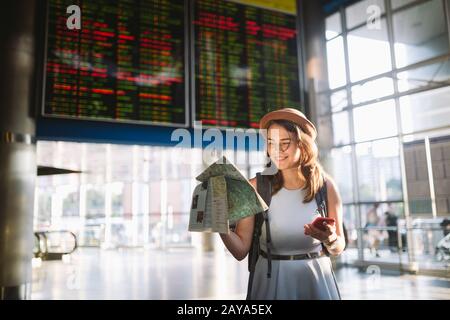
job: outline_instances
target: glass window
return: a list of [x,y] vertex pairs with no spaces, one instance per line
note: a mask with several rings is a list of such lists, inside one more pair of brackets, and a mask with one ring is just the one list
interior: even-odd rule
[[351,146],[346,146],[341,148],[333,148],[330,154],[332,167],[330,173],[338,185],[341,198],[343,203],[350,203],[354,201],[353,194],[353,184],[352,167]]
[[415,131],[424,130],[448,126],[450,122],[450,86],[438,89],[432,90],[412,95],[405,96],[400,98],[400,104],[402,127],[404,133],[411,133]]
[[105,185],[99,186],[88,186],[86,193],[86,217],[89,218],[105,217]]
[[405,10],[399,11],[393,15],[393,22],[395,45],[394,43],[396,61],[397,67],[402,67],[424,60],[448,53],[449,49],[449,43],[445,18],[445,13],[442,0],[432,0]]
[[330,114],[328,113],[341,111],[348,106],[348,102],[346,88],[332,93],[328,92],[321,93],[317,95],[317,105],[319,109],[321,115]]
[[[112,203],[111,204],[111,208],[112,216],[123,216],[125,212],[124,211],[124,203],[126,200],[130,201],[131,191],[129,187],[128,187],[126,191],[126,196],[125,194],[125,190],[124,183],[120,182],[110,183],[111,199]],[[130,211],[126,213],[130,213],[132,211]]]
[[133,176],[133,146],[121,145],[110,145],[110,156],[108,160],[111,163],[107,164],[111,167],[111,181],[132,181],[134,177]]
[[350,6],[346,8],[346,19],[347,29],[350,29],[358,25],[367,21],[373,21],[374,18],[379,16],[385,12],[384,0],[363,0],[365,1],[360,1],[355,4]]
[[357,223],[355,207],[354,205],[344,205],[343,208],[343,222],[344,222],[347,233],[348,239],[347,247],[350,248],[356,248],[357,244],[357,227],[358,229]]
[[[165,240],[169,243],[188,242],[189,232],[186,231],[186,227],[189,222],[189,209],[191,205],[191,196],[193,191],[190,186],[191,181],[187,179],[182,180],[172,181],[167,181],[167,192],[169,193],[167,196],[167,210],[165,210],[167,215],[166,224],[167,222],[166,232],[167,232]],[[170,194],[174,194],[179,195],[176,197],[170,196]]]
[[348,34],[348,46],[349,60],[350,78],[352,82],[360,80],[386,72],[390,71],[392,67],[391,63],[390,50],[387,33],[386,19],[381,19],[380,24],[380,28],[375,28],[369,29],[367,25],[365,25],[353,31]]
[[407,187],[409,202],[409,209],[411,214],[432,214],[429,180],[425,147],[424,140],[404,143],[404,153]]
[[248,168],[249,170],[247,159],[247,152],[244,150],[237,150],[235,153],[236,159],[234,162],[234,163],[244,176],[244,177],[248,179],[251,177],[248,177],[249,172]]
[[84,173],[82,174],[84,181],[88,183],[99,184],[105,182],[106,172],[106,144],[98,144],[86,143],[82,149],[82,162],[83,164],[82,169]]
[[36,150],[37,161],[38,165],[47,166],[53,166],[53,160],[54,156],[53,155],[56,149],[55,147],[57,143],[52,141],[38,141]]
[[55,188],[51,187],[46,187],[40,188],[40,187],[36,189],[36,193],[35,197],[37,198],[37,212],[35,212],[34,227],[37,230],[44,229],[48,228],[51,224],[52,206],[52,194]]
[[161,169],[161,162],[162,150],[164,150],[160,147],[149,147],[149,151],[147,154],[146,162],[148,163],[149,175],[152,179],[153,181],[157,181],[161,179],[162,178]]
[[81,167],[81,158],[80,156],[82,152],[82,143],[64,142],[57,142],[55,158],[55,162],[54,165],[69,169],[75,170],[79,170]]
[[265,152],[266,151],[262,150],[260,151],[250,151],[249,153],[249,157],[250,173],[249,178],[251,178],[255,177],[257,172],[263,171],[266,158]]
[[342,86],[346,84],[346,77],[345,64],[344,53],[343,40],[342,35],[336,38],[327,42],[327,62],[329,85],[330,89],[333,89]]
[[367,101],[372,100],[394,94],[393,79],[388,77],[384,77],[379,79],[363,83],[352,87],[352,100],[353,104],[358,104]]
[[438,129],[437,129],[430,131],[422,131],[404,135],[403,141],[406,142],[410,142],[418,140],[421,140],[427,137],[430,139],[445,137],[450,135],[450,126],[448,126]]
[[330,97],[332,111],[335,112],[340,111],[344,108],[348,106],[348,104],[347,93],[345,89],[332,93]]
[[395,107],[394,100],[388,100],[386,101],[355,108],[353,111],[354,125],[355,141],[359,142],[396,135],[397,133],[397,128]]
[[[207,159],[206,165],[208,166],[214,162],[218,161],[220,156],[220,152],[235,165],[237,164],[236,160],[237,154],[238,153],[233,150],[233,147],[229,146],[226,147],[226,148],[221,151],[210,148],[208,151],[209,156],[210,155]],[[237,146],[237,140],[238,139],[234,138],[234,142]],[[230,143],[230,140],[226,142]]]
[[199,152],[197,148],[192,148],[172,147],[168,152],[167,156],[170,160],[170,168],[172,168],[172,173],[170,177],[172,179],[182,179],[189,178],[193,175],[192,170],[197,160],[199,163],[196,153]]
[[345,111],[343,112],[336,113],[332,115],[333,131],[333,137],[334,145],[341,145],[350,143],[349,124],[348,116],[348,112]]
[[399,144],[397,138],[390,138],[367,143],[356,144],[356,149],[359,187],[360,201],[378,201],[401,200],[402,194],[399,153]]
[[330,107],[331,109],[330,102],[330,94],[327,90],[327,92],[318,93],[316,96],[316,104],[320,115],[322,115],[330,113]]
[[360,207],[361,221],[362,227],[366,228],[370,226],[375,226],[380,223],[380,220],[382,216],[382,210],[379,205],[373,204],[361,204]]
[[149,192],[148,196],[149,200],[149,220],[150,238],[150,242],[158,245],[160,244],[163,228],[161,221],[161,181],[154,180],[149,183]]
[[339,12],[337,12],[326,18],[325,22],[326,26],[326,39],[328,40],[333,38],[341,33],[342,33],[341,20],[341,16]]
[[[82,175],[72,174],[38,177],[36,188],[36,210],[34,222],[35,229],[62,228],[75,232],[79,238],[79,245],[98,246],[104,243],[108,246],[143,245],[150,242],[160,246],[164,240],[166,244],[175,243],[190,243],[191,237],[186,228],[190,214],[185,209],[189,210],[192,192],[197,182],[193,178],[204,169],[201,160],[201,149],[178,149],[174,157],[170,157],[172,148],[123,145],[55,142],[37,142],[37,158],[41,160],[40,164],[53,165],[78,169],[78,165],[83,171]],[[161,208],[163,195],[166,199],[165,207]],[[166,178],[162,181],[162,170]],[[188,160],[179,162],[180,157]]]
[[149,175],[149,163],[148,158],[149,158],[148,154],[150,150],[151,149],[147,146],[133,146],[133,147],[135,151],[134,159],[135,173],[136,174],[135,181],[143,182],[147,182],[149,181],[151,177]]
[[332,147],[333,143],[333,131],[332,114],[330,114],[319,117],[317,122],[316,125],[318,132],[317,142],[319,148],[328,150],[328,149]]
[[192,161],[189,161],[195,149],[190,150],[186,148],[168,148],[164,150],[165,154],[165,158],[168,163],[167,171],[169,172],[168,179],[177,179],[190,178],[191,174],[191,169]]
[[132,241],[132,237],[133,233],[132,226],[129,220],[123,219],[116,219],[110,226],[110,237],[109,241],[116,247],[121,247],[133,245]]
[[[143,245],[148,242],[149,236],[149,230],[148,219],[144,219],[144,216],[142,212],[143,208],[149,208],[146,205],[148,190],[147,185],[137,182],[131,183],[113,183],[109,185],[111,194],[112,206],[112,215],[113,217],[111,227],[111,242],[118,246],[132,246]],[[146,199],[141,199],[144,194]]]
[[391,0],[391,5],[392,9],[396,9],[402,7],[406,5],[414,2],[418,0]]
[[71,217],[75,216],[79,216],[79,194],[78,187],[75,185],[72,186],[68,185],[70,186],[66,186],[63,188],[58,188],[58,192],[61,192],[62,200],[62,216],[67,216]]
[[[398,250],[400,246],[404,247],[406,243],[406,236],[404,227],[405,223],[403,217],[403,204],[398,202],[386,203],[378,203],[362,205],[360,207],[361,222],[363,227],[370,228],[364,232],[363,241],[365,250],[364,254],[367,259],[377,258],[377,261],[389,262],[398,261]],[[388,231],[379,230],[384,227],[399,228],[399,229],[392,229]],[[399,244],[399,238],[403,241]],[[401,233],[400,238],[397,230]]]
[[145,245],[150,242],[149,215],[149,199],[148,195],[149,191],[149,185],[145,183],[134,183],[135,192],[134,196],[136,208],[135,209],[135,215],[133,216],[133,220],[136,226],[138,235],[137,237],[138,245]]
[[404,92],[422,87],[429,86],[441,85],[450,84],[450,60],[445,60],[436,63],[417,68],[399,73],[397,74],[398,88],[400,92]]

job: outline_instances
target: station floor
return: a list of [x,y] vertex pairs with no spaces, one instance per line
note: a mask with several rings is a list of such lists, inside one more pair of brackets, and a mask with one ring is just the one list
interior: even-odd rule
[[[126,249],[104,250],[96,248],[78,248],[76,252],[60,261],[44,261],[34,260],[33,265],[32,299],[69,299],[82,300],[125,299],[129,300],[140,299],[187,299],[245,299],[248,275],[246,259],[240,262],[236,260],[227,252],[223,251],[206,253],[192,248],[176,248],[163,250],[153,249]],[[450,278],[439,278],[427,276],[359,272],[356,268],[339,268],[336,274],[343,299],[408,299],[450,299]]]

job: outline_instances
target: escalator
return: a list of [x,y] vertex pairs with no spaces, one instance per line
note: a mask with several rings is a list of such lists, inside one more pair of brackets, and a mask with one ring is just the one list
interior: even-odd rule
[[62,256],[73,253],[77,248],[78,245],[76,236],[73,232],[62,230],[59,231],[39,231],[34,233],[35,241],[33,252],[35,258],[40,258],[43,260],[62,260]]

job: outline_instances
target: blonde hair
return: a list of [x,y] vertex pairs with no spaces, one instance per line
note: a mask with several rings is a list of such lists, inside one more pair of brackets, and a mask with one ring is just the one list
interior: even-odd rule
[[[323,176],[328,176],[319,162],[318,157],[318,147],[314,140],[308,135],[295,123],[288,120],[276,120],[271,120],[267,125],[267,130],[273,124],[277,124],[285,128],[288,132],[293,134],[296,142],[299,142],[299,147],[301,152],[298,170],[300,177],[300,174],[307,180],[303,190],[306,190],[306,194],[303,200],[304,204],[314,199],[316,194],[323,184]],[[283,177],[279,169],[276,174],[269,176],[272,183],[272,195],[276,194],[283,186]],[[269,162],[265,167],[270,167],[271,163]],[[266,151],[267,156],[269,156],[267,149]]]

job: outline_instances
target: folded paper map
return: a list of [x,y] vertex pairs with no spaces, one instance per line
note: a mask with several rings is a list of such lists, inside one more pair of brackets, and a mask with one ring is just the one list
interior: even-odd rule
[[214,232],[229,233],[229,221],[233,222],[251,215],[267,210],[268,206],[249,182],[241,173],[237,167],[230,162],[224,156],[212,164],[196,178],[201,184],[197,185],[194,191],[192,201],[189,225],[189,231]]

